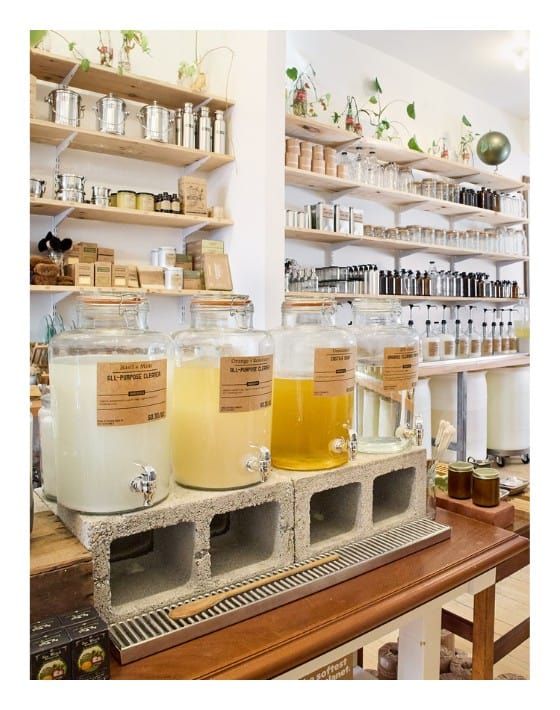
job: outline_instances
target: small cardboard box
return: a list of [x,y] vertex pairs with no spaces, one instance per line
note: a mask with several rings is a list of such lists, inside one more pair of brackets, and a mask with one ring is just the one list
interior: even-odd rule
[[72,278],[74,286],[94,286],[95,280],[94,267],[94,263],[80,263],[74,264],[69,264],[64,267],[64,274]]
[[141,288],[149,287],[154,288],[164,288],[164,267],[138,266],[138,277]]
[[112,269],[112,287],[120,287],[127,288],[128,270],[127,265],[117,264],[113,264]]
[[187,255],[192,255],[193,257],[208,253],[224,253],[224,243],[219,240],[198,239],[187,242],[186,251]]
[[201,272],[197,270],[183,269],[183,289],[198,290],[204,289],[204,281]]
[[104,262],[113,264],[114,262],[115,250],[110,248],[102,247],[97,247],[97,262]]
[[179,180],[179,193],[181,200],[183,213],[186,214],[190,213],[207,215],[208,211],[207,200],[207,183],[205,179],[191,176],[182,176]]
[[93,619],[99,618],[98,613],[94,607],[90,606],[78,609],[58,616],[59,622],[61,627],[66,627],[92,620]]
[[127,270],[127,287],[132,288],[139,288],[139,283],[137,267],[134,265],[128,265]]
[[70,627],[66,629],[72,643],[71,656],[72,680],[105,680],[110,678],[110,658],[108,628],[106,623],[100,618],[96,617]]
[[78,256],[80,263],[94,263],[98,260],[97,257],[97,251],[98,247],[97,243],[78,242],[75,246],[77,250]]
[[192,263],[193,259],[191,255],[184,254],[180,253],[176,253],[175,260],[175,265],[183,268],[184,269],[192,269]]
[[61,628],[36,637],[31,640],[30,651],[30,680],[71,680],[71,638],[65,629]]
[[205,287],[209,290],[219,290],[230,291],[233,289],[228,255],[224,254],[206,254],[202,257],[203,263],[203,268]]
[[60,621],[58,616],[53,616],[41,620],[36,622],[31,625],[30,631],[32,639],[38,636],[44,635],[48,633],[52,633],[60,628]]
[[96,287],[112,287],[112,264],[105,262],[98,262],[100,261],[94,263],[94,278]]

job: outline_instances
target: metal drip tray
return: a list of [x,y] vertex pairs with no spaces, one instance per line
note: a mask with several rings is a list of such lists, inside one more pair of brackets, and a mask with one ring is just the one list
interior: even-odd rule
[[[176,620],[170,619],[167,612],[182,605],[177,604],[141,614],[110,625],[109,630],[114,653],[123,665],[225,627],[339,583],[449,538],[451,533],[450,527],[428,519],[422,518],[385,531],[366,539],[349,544],[331,551],[339,554],[339,559],[300,573],[297,568],[312,560],[320,560],[326,553],[276,571],[294,569],[291,576],[274,582],[264,583],[262,587],[236,595],[194,616]],[[269,577],[269,573],[248,578],[232,585],[218,589],[185,601],[184,603],[210,596],[218,592],[232,590],[249,582]]]

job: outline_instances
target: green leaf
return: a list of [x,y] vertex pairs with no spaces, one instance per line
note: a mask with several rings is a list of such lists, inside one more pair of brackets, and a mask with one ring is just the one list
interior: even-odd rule
[[423,152],[421,148],[419,146],[414,135],[409,140],[407,146],[408,144],[408,148],[419,152]]
[[298,71],[296,67],[292,67],[287,69],[286,70],[286,74],[289,79],[293,81],[296,81],[298,76]]
[[406,110],[407,114],[411,119],[415,119],[416,118],[415,109],[415,105],[413,101],[412,103],[408,104]]
[[338,124],[341,118],[342,117],[340,113],[336,112],[333,112],[332,119],[334,124]]
[[377,104],[378,102],[376,96],[372,96],[369,98],[369,102],[372,104]]
[[37,47],[40,42],[41,42],[48,32],[48,30],[30,30],[30,44],[32,48]]
[[462,117],[462,122],[465,126],[470,127],[471,127],[472,124],[470,122],[466,117],[464,114]]
[[377,77],[373,80],[372,84],[372,88],[374,92],[378,93],[382,93],[382,89],[377,78]]
[[76,45],[76,42],[69,42],[68,44],[68,48],[71,52],[75,49]]
[[387,120],[383,119],[379,124],[383,129],[388,130],[390,129],[390,124]]
[[89,69],[91,64],[89,59],[85,58],[83,58],[80,64],[80,67],[82,71],[87,72]]

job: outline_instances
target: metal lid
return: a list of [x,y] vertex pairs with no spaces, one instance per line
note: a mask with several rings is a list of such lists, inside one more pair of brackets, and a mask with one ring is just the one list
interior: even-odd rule
[[476,468],[473,472],[473,477],[484,480],[488,480],[499,479],[499,474],[497,470],[492,468]]
[[135,195],[138,194],[134,191],[130,190],[119,190],[118,192],[117,190],[117,195],[120,194],[131,194]]
[[473,464],[468,462],[462,461],[458,461],[448,464],[448,471],[451,471],[459,473],[472,473],[474,469]]
[[191,301],[191,308],[198,306],[223,307],[238,308],[242,308],[252,304],[250,297],[247,295],[232,294],[230,295],[223,293],[207,294],[193,297]]
[[319,294],[317,295],[301,293],[296,295],[292,294],[286,294],[282,307],[295,308],[305,308],[309,307],[318,308],[334,308],[336,305],[336,301],[334,297],[329,294]]

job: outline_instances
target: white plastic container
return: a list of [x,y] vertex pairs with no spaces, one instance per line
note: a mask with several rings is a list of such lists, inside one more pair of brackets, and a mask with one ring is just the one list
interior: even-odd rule
[[[485,459],[487,454],[487,398],[486,371],[466,373],[467,395],[467,420],[466,457],[472,456],[477,459]],[[432,377],[430,385],[432,408],[431,419],[432,431],[437,432],[440,420],[444,419],[450,422],[457,428],[457,378],[455,374]],[[453,461],[457,459],[455,451],[448,451],[444,457],[444,461]],[[457,441],[455,436],[453,443]]]
[[528,449],[530,445],[529,428],[529,366],[522,366],[492,370],[487,374],[488,397],[487,443],[489,449],[497,451],[516,451]]
[[414,418],[418,415],[422,417],[424,432],[424,436],[422,445],[426,450],[428,459],[432,457],[432,448],[431,403],[430,378],[420,378],[417,382],[415,387],[414,406]]

